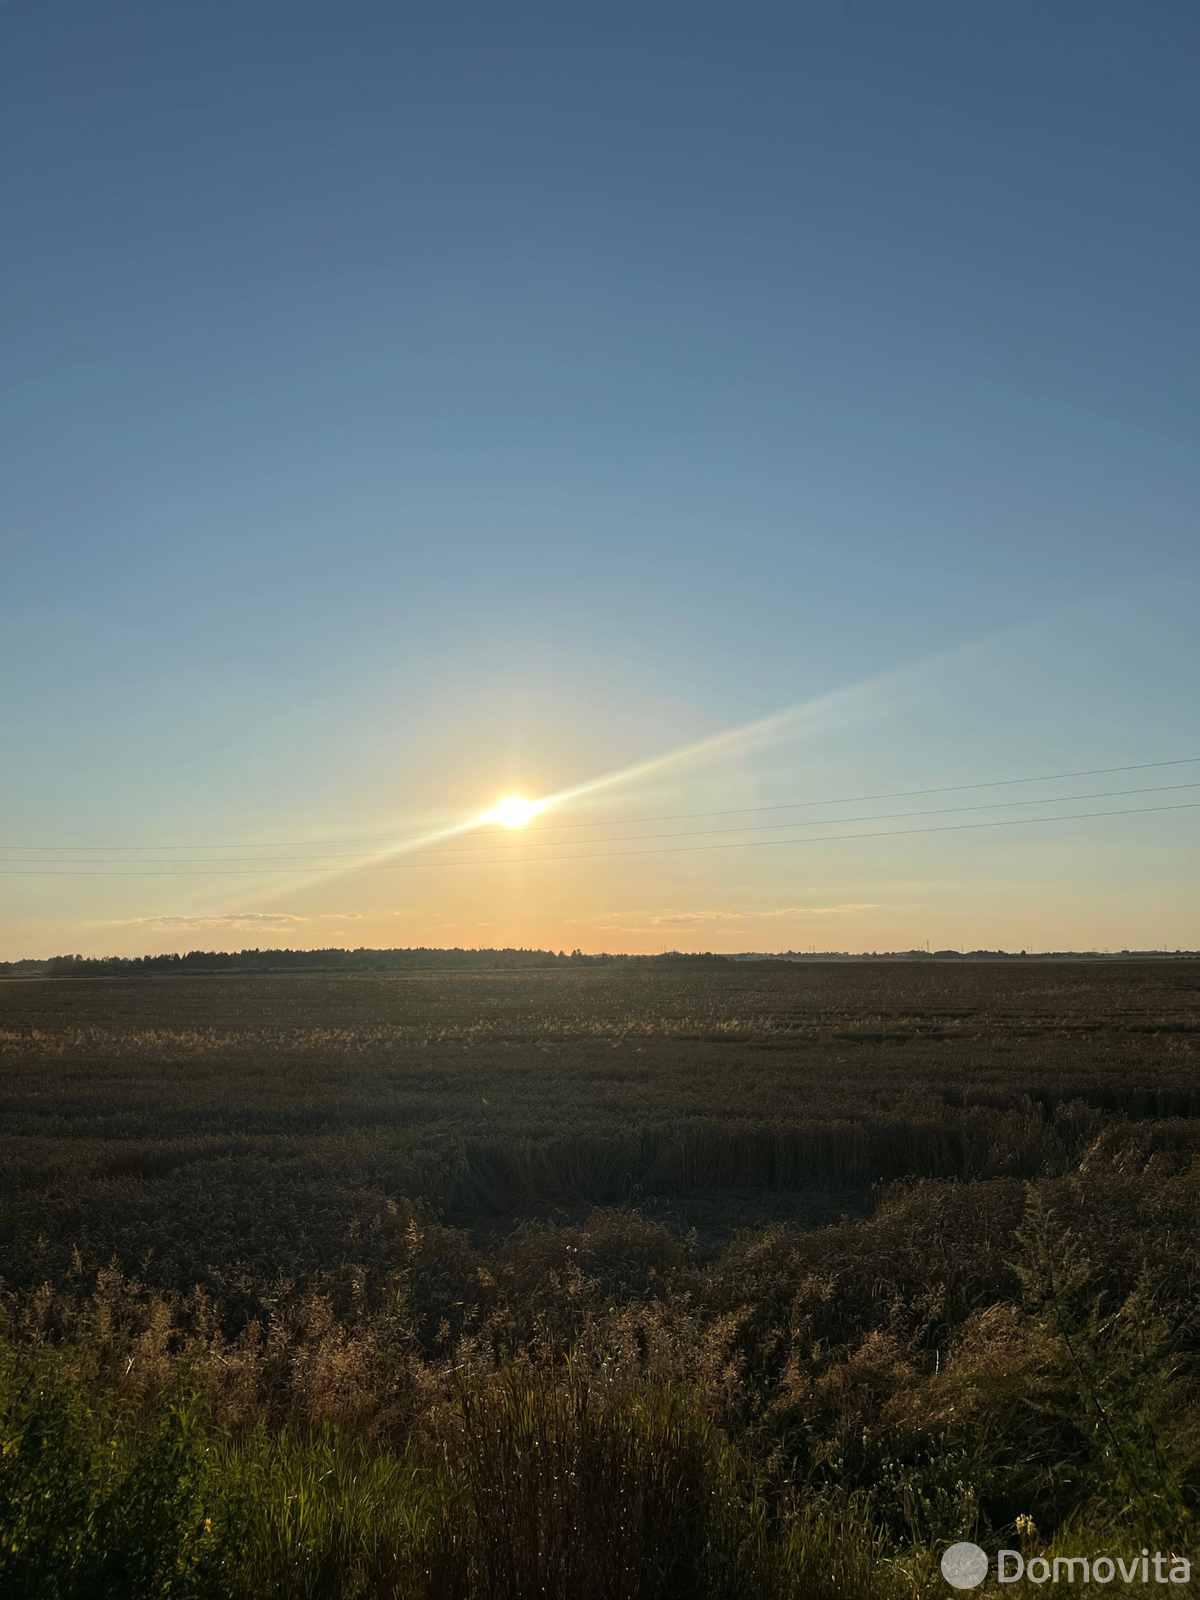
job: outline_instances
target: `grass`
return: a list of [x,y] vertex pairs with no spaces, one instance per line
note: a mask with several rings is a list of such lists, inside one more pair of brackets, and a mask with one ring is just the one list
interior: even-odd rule
[[939,1553],[959,1537],[1038,1555],[1196,1551],[1200,1273],[1196,963],[1121,966],[612,969],[526,973],[27,982],[0,984],[0,1262],[0,1592],[20,1597],[413,1597],[417,1600],[694,1600],[945,1596]]

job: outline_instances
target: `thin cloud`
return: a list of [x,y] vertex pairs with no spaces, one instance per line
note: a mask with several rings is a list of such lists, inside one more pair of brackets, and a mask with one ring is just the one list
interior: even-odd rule
[[119,926],[157,928],[161,929],[218,928],[240,930],[283,928],[299,923],[329,920],[361,920],[363,914],[357,912],[323,913],[313,917],[295,913],[247,912],[220,914],[164,915],[122,920],[112,925]]
[[233,914],[183,915],[166,915],[124,920],[116,925],[123,926],[168,929],[209,928],[242,929],[247,930],[282,927],[310,919],[295,914],[242,912]]
[[688,913],[664,914],[650,918],[651,924],[656,926],[701,923],[728,920],[751,920],[798,915],[819,915],[840,914],[867,909],[878,909],[877,903],[844,903],[832,906],[779,908],[775,909],[738,911],[704,910]]

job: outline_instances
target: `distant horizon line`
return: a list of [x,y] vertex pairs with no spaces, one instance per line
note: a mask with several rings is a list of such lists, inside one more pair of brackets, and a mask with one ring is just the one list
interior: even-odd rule
[[[323,958],[344,970],[389,970],[427,969],[443,956],[459,967],[477,967],[486,963],[516,967],[589,965],[768,960],[798,962],[838,961],[985,960],[1130,960],[1200,958],[1200,950],[1162,947],[1061,949],[945,948],[916,947],[888,950],[758,950],[728,951],[664,949],[657,952],[558,950],[510,945],[501,947],[427,946],[386,947],[296,946],[244,947],[239,950],[198,950],[146,953],[138,956],[65,954],[0,960],[0,976],[116,975],[122,972],[161,972],[182,967],[194,972],[218,971],[217,963],[234,963],[234,970],[314,970]],[[285,968],[263,966],[273,961],[285,961]]]

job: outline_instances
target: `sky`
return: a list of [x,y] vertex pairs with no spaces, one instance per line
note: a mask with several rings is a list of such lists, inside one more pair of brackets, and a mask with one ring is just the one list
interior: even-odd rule
[[[1041,0],[551,4],[9,0],[0,6],[0,958],[263,946],[527,946],[584,951],[1200,947],[1200,542],[1196,533],[1200,18],[1190,1]],[[551,801],[520,831],[479,821],[510,794]]]

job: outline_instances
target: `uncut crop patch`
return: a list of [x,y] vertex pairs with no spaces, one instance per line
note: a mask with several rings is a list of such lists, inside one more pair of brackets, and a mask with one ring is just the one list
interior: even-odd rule
[[367,1244],[379,1205],[406,1196],[455,1224],[515,1220],[553,1206],[631,1205],[681,1221],[744,1218],[747,1195],[775,1197],[751,1215],[795,1217],[794,1197],[825,1193],[828,1214],[867,1206],[872,1185],[904,1177],[1025,1177],[1071,1170],[1115,1120],[1173,1148],[1190,1141],[1200,1107],[1200,963],[814,965],[759,963],[706,968],[32,981],[0,984],[0,1273],[13,1284],[63,1272],[76,1249],[92,1264],[111,1259],[174,1286],[222,1274],[304,1275]]

